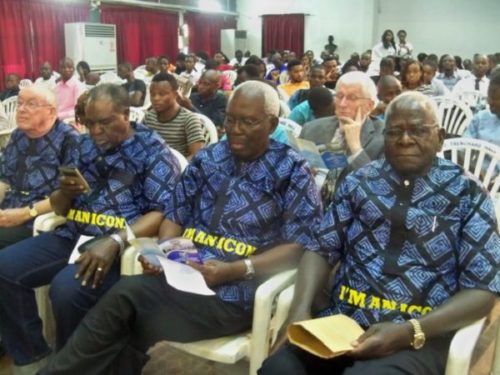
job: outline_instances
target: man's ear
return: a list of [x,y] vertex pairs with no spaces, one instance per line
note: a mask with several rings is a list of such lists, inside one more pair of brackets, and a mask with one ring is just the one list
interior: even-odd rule
[[131,109],[127,108],[123,111],[123,115],[126,116],[127,120],[130,118],[130,110]]
[[270,116],[270,126],[271,124],[270,130],[270,134],[274,133],[279,123],[279,118],[276,116]]
[[441,128],[439,129],[438,130],[438,150],[436,151],[440,152],[442,149],[442,147],[444,142],[445,136],[446,134],[445,129]]

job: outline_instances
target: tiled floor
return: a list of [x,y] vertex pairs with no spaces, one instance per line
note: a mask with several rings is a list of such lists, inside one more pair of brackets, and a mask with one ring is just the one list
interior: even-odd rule
[[[248,369],[245,363],[238,364],[237,366],[215,365],[191,356],[187,355],[169,347],[162,343],[158,343],[151,351],[152,358],[144,368],[143,375],[179,375],[183,374],[188,375],[192,374],[217,375],[245,375]],[[479,340],[472,361],[472,365],[470,375],[489,375],[493,358],[494,346],[494,339],[500,320],[500,301],[497,302],[489,317],[489,322]],[[11,371],[12,361],[7,357],[3,357],[0,361],[0,375],[11,375]]]

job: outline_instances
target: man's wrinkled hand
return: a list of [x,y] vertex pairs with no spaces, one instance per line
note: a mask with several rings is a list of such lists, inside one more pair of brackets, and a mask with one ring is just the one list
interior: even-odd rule
[[362,118],[360,109],[358,109],[355,120],[353,120],[347,117],[339,117],[340,125],[340,129],[344,135],[345,140],[351,154],[355,154],[362,149],[361,140],[361,131],[363,119]]
[[389,355],[401,350],[409,348],[411,343],[413,332],[412,326],[408,323],[398,323],[386,322],[372,325],[369,329],[351,344],[354,348],[349,354],[350,356],[361,359],[368,358],[375,358]]
[[80,266],[74,278],[81,278],[81,285],[84,286],[90,285],[94,289],[101,284],[109,271],[120,249],[118,243],[108,236],[105,236],[94,242],[79,258],[76,262],[79,263]]

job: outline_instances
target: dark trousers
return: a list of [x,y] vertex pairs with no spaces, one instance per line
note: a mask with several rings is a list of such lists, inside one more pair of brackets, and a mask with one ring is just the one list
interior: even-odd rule
[[6,228],[0,226],[0,249],[2,249],[32,236],[34,230],[29,226],[23,225],[18,226]]
[[17,365],[25,365],[36,361],[51,353],[42,334],[42,323],[39,317],[33,288],[49,284],[52,282],[50,292],[57,328],[57,347],[62,347],[73,331],[87,312],[97,301],[119,278],[119,271],[118,262],[114,265],[101,285],[95,289],[80,286],[80,281],[74,278],[78,265],[67,265],[68,259],[76,242],[50,233],[44,233],[36,237],[32,237],[14,244],[0,251],[0,333],[7,352],[14,360]]
[[265,360],[257,374],[261,375],[345,375],[444,375],[448,351],[452,335],[429,340],[422,349],[418,350],[409,349],[400,351],[394,354],[381,358],[362,360],[357,360],[344,356],[328,360],[317,357],[291,344],[286,345],[273,355]]
[[48,366],[38,374],[43,375],[138,375],[147,360],[146,353],[149,347],[162,340],[187,342],[234,334],[248,329],[251,325],[251,311],[247,311],[235,304],[225,302],[215,296],[202,296],[179,291],[167,285],[164,276],[140,275],[124,277],[110,290],[84,318],[66,344],[51,360]]

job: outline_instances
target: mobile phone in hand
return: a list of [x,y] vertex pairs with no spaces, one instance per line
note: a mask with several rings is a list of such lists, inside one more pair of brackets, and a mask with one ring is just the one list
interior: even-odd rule
[[73,179],[76,183],[83,186],[85,190],[85,192],[90,192],[90,187],[88,183],[79,170],[75,167],[63,166],[59,166],[58,170],[59,170],[60,175],[69,178]]

